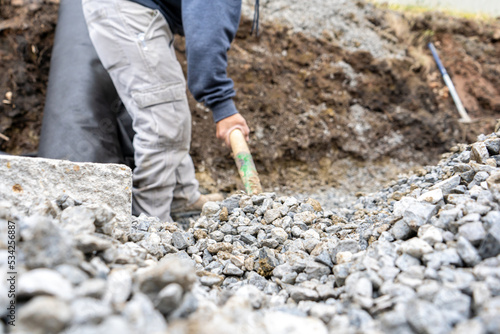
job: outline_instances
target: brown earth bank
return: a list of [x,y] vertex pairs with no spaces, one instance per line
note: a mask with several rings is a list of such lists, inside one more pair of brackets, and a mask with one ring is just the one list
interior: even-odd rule
[[[348,52],[337,45],[335,35],[325,30],[322,38],[314,38],[298,33],[285,26],[261,24],[259,37],[250,35],[251,21],[243,19],[236,39],[229,53],[228,71],[237,89],[236,104],[249,123],[252,132],[250,146],[265,189],[275,190],[277,186],[304,191],[304,186],[335,185],[345,171],[335,162],[349,157],[361,165],[382,164],[389,159],[424,164],[435,162],[440,154],[458,142],[473,142],[478,134],[492,132],[500,111],[500,20],[486,22],[447,16],[439,13],[412,14],[376,9],[368,19],[383,38],[407,50],[405,57],[377,59],[366,51]],[[51,51],[57,17],[58,1],[37,2],[0,0],[0,98],[0,133],[11,140],[0,139],[0,149],[13,154],[26,154],[36,152],[41,124]],[[206,190],[233,191],[240,186],[229,149],[222,146],[215,138],[215,129],[210,112],[189,96],[193,114],[193,139],[191,151],[201,183]],[[435,44],[474,123],[469,124],[458,123],[458,113],[426,46],[430,40]],[[178,37],[176,44],[179,59],[185,68],[184,41]],[[355,168],[355,164],[342,164],[343,168]]]

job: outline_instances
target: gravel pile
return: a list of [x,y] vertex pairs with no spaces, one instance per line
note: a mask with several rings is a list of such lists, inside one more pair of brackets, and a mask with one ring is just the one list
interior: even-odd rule
[[[48,201],[34,210],[32,216],[17,215],[9,202],[0,202],[0,219],[18,221],[18,333],[182,333],[356,333],[499,333],[500,329],[500,170],[500,133],[480,137],[476,144],[456,146],[437,166],[425,167],[416,175],[401,178],[379,192],[363,197],[343,208],[325,210],[313,199],[299,200],[270,193],[252,196],[235,195],[219,203],[206,203],[201,216],[185,231],[178,224],[162,223],[158,219],[144,216],[134,217],[130,226],[116,225],[110,207],[83,203],[65,196],[54,202]],[[4,317],[7,303],[6,283],[3,279],[0,286],[0,316]],[[6,253],[5,240],[1,239],[0,248]]]
[[[293,0],[260,0],[260,21],[278,23],[292,27],[294,32],[300,32],[317,37],[324,37],[337,41],[342,48],[352,52],[363,50],[368,51],[376,58],[393,57],[399,58],[405,56],[405,50],[400,49],[390,37],[382,38],[385,34],[380,27],[372,23],[373,19],[373,13],[376,9],[373,4],[364,1],[354,0],[311,0],[307,1]],[[243,14],[249,18],[253,18],[255,0],[243,0]]]

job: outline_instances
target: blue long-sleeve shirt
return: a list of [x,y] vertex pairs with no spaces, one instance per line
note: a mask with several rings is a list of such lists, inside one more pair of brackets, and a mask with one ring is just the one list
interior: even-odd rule
[[184,35],[186,40],[186,51],[188,67],[187,80],[189,89],[197,101],[202,102],[212,110],[214,121],[217,122],[238,112],[232,99],[235,94],[233,81],[227,77],[227,52],[238,28],[241,11],[241,0],[130,0],[148,7],[160,10],[165,17],[173,33]]

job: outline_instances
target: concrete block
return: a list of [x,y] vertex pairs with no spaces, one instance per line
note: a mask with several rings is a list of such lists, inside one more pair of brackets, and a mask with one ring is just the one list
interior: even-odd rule
[[104,203],[110,206],[116,214],[116,221],[124,223],[130,221],[131,215],[132,191],[132,172],[130,168],[124,165],[73,162],[62,160],[23,157],[7,155],[0,155],[0,202],[5,201],[11,203],[20,213],[29,214],[31,209],[45,200],[55,200],[65,194],[76,200],[91,204],[100,204]]

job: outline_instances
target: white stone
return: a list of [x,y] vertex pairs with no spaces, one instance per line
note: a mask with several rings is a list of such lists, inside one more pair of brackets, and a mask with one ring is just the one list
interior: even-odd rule
[[27,272],[19,276],[19,295],[25,296],[44,295],[50,295],[55,296],[64,300],[71,300],[74,296],[74,292],[71,283],[67,280],[59,273],[53,270],[43,268],[39,268]]
[[340,252],[336,254],[336,260],[337,264],[339,264],[346,263],[351,261],[353,257],[353,255],[351,252],[347,251],[343,252]]
[[436,204],[442,200],[443,200],[443,194],[442,190],[438,188],[424,193],[417,198],[418,201],[424,201],[432,204]]
[[428,243],[421,239],[415,237],[415,238],[410,239],[402,243],[400,247],[400,252],[408,254],[417,258],[421,258],[423,254],[431,253],[433,250],[431,246]]
[[426,225],[421,226],[418,231],[418,237],[423,240],[430,244],[431,246],[437,243],[442,243],[443,239],[441,231],[437,228],[431,225],[426,224]]

